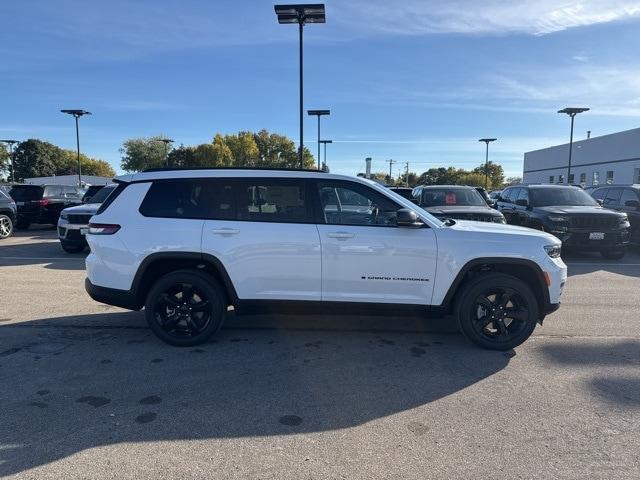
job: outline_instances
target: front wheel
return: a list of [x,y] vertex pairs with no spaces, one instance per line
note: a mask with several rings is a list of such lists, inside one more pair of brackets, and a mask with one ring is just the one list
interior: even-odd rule
[[0,214],[0,239],[5,239],[12,235],[14,227],[12,219],[8,215]]
[[539,310],[537,300],[530,287],[516,277],[499,273],[489,273],[475,277],[464,288],[460,295],[457,311],[457,315],[460,328],[465,337],[475,344],[484,348],[494,350],[509,350],[521,344],[528,339],[535,329],[539,314]]
[[623,258],[624,257],[626,252],[624,248],[619,248],[621,249],[602,250],[601,252],[601,256],[606,259],[614,260],[618,260]]
[[152,331],[163,341],[175,346],[195,346],[205,342],[216,333],[223,323],[226,311],[223,294],[221,288],[215,279],[198,271],[182,270],[167,274],[159,280],[151,289],[146,299],[145,308],[146,319]]

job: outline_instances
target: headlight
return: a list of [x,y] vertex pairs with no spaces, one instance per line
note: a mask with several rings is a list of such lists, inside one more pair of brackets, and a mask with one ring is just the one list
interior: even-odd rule
[[63,212],[60,214],[60,218],[64,220],[68,220],[68,214],[64,212]]
[[561,253],[561,245],[545,245],[544,248],[548,255],[552,258],[556,258],[560,257]]
[[551,215],[547,218],[552,222],[557,223],[561,223],[569,221],[568,220],[568,218],[564,216]]
[[496,216],[494,217],[493,218],[493,222],[496,223],[502,224],[506,224],[506,221],[504,217],[500,216]]

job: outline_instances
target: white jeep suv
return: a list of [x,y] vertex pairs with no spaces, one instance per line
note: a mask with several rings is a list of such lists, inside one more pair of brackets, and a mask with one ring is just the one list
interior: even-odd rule
[[464,336],[479,346],[500,350],[513,348],[527,339],[544,316],[558,308],[567,270],[560,257],[560,240],[544,232],[507,225],[468,221],[440,221],[408,200],[375,183],[364,179],[303,170],[195,169],[181,170],[158,169],[116,178],[117,187],[91,219],[87,240],[92,251],[87,258],[86,290],[97,301],[134,310],[144,307],[148,324],[158,337],[173,345],[190,346],[205,342],[220,328],[230,305],[239,314],[258,309],[265,312],[296,309],[366,313],[416,313],[432,316],[454,313]]

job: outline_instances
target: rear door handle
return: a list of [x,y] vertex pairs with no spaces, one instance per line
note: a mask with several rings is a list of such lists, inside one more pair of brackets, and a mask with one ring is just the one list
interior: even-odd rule
[[342,240],[353,238],[355,235],[353,233],[343,232],[331,232],[333,233],[329,233],[326,235],[330,238],[334,238]]
[[226,228],[220,228],[218,229],[214,229],[213,228],[212,233],[218,235],[234,235],[240,233],[240,229]]

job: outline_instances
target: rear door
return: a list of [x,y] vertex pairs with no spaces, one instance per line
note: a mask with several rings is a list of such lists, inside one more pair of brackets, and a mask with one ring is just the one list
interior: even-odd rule
[[431,302],[437,252],[436,238],[432,228],[400,228],[395,225],[396,210],[404,207],[372,188],[359,183],[346,181],[316,182],[320,215],[318,227],[322,249],[322,300],[327,301],[339,301],[377,303],[427,304]]
[[205,221],[202,236],[202,252],[220,259],[226,269],[240,299],[279,300],[321,300],[321,257],[319,237],[309,193],[310,184],[305,179],[284,179],[261,177],[257,178],[213,179],[208,189],[209,219]]
[[520,188],[510,188],[505,190],[501,196],[501,199],[499,203],[499,209],[506,219],[507,223],[511,224],[513,223],[514,209],[514,202],[518,195]]

